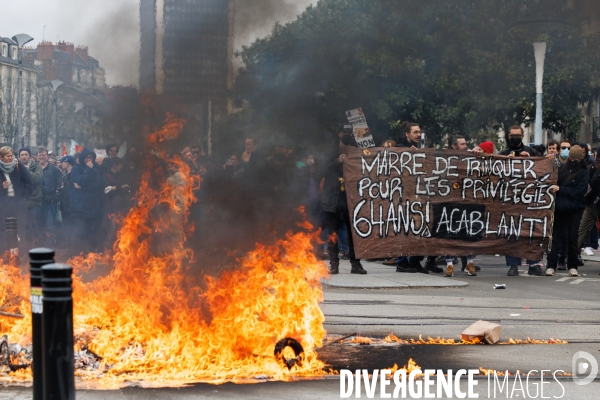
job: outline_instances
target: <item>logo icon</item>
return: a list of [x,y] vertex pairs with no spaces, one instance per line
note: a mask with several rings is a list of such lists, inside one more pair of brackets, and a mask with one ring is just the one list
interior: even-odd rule
[[581,386],[586,385],[592,382],[597,377],[598,373],[598,363],[596,359],[589,353],[581,351],[575,353],[572,359],[572,367],[573,379],[574,383]]

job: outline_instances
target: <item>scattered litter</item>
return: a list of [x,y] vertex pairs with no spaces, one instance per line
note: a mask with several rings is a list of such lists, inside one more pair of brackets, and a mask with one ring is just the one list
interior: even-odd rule
[[469,327],[461,333],[461,339],[465,341],[472,341],[477,339],[489,344],[495,344],[499,342],[500,338],[501,325],[495,324],[485,321],[480,320],[474,324]]
[[522,315],[520,314],[510,314],[510,316],[514,317]]
[[494,287],[494,289],[506,289],[506,284],[495,284]]

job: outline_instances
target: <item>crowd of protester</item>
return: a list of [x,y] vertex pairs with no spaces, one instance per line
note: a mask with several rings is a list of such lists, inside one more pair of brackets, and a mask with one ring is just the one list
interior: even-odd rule
[[[221,161],[205,153],[202,145],[187,146],[175,155],[188,164],[190,174],[197,177],[201,184],[193,190],[197,201],[192,205],[189,217],[197,229],[190,232],[171,232],[179,240],[199,240],[200,232],[209,232],[217,219],[221,221],[228,219],[250,238],[256,238],[259,232],[252,232],[252,216],[271,215],[271,229],[275,232],[288,216],[290,209],[303,205],[310,223],[322,229],[323,246],[317,246],[322,257],[328,258],[332,275],[339,273],[340,258],[350,260],[352,274],[367,274],[354,252],[342,165],[347,159],[340,151],[340,145],[356,145],[351,126],[346,126],[339,133],[329,153],[308,150],[298,151],[279,145],[262,148],[255,138],[247,138],[239,151],[233,151]],[[15,216],[19,222],[19,237],[30,248],[42,246],[67,250],[74,254],[103,251],[112,247],[116,240],[119,224],[132,205],[139,187],[142,168],[149,168],[136,147],[129,147],[122,158],[118,157],[118,146],[110,143],[106,148],[106,158],[98,158],[93,149],[84,149],[75,155],[56,158],[43,147],[34,149],[22,148],[15,154],[10,147],[0,147],[0,221]],[[528,157],[545,156],[552,159],[559,171],[557,184],[550,188],[556,195],[552,246],[545,267],[540,260],[526,260],[529,275],[553,275],[556,270],[568,270],[571,276],[578,276],[578,267],[583,265],[580,252],[590,255],[598,248],[598,206],[600,202],[600,165],[588,144],[549,140],[547,146],[527,146],[523,144],[523,129],[519,126],[512,126],[507,136],[507,149],[497,152],[493,142],[483,142],[470,148],[465,136],[455,136],[448,149],[481,154],[497,154],[513,157]],[[396,271],[402,273],[437,273],[452,277],[459,258],[446,254],[433,254],[426,258],[421,256],[401,257],[384,260],[384,264],[396,266]],[[381,143],[382,147],[420,148],[424,146],[419,125],[415,123],[404,123],[402,137]],[[168,163],[158,167],[167,184],[177,187],[183,183],[177,164]],[[471,257],[460,257],[462,271],[474,277],[481,269]],[[518,275],[522,259],[505,255],[509,277]],[[224,208],[225,202],[235,206]]]

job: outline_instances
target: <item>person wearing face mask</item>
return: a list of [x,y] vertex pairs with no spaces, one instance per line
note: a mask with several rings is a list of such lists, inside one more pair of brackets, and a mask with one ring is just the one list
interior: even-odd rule
[[[588,189],[589,173],[584,160],[585,149],[576,145],[571,147],[567,161],[559,170],[558,182],[550,188],[556,197],[552,238],[556,238],[565,233],[568,239],[567,248],[569,276],[578,276],[577,266],[578,234],[582,213],[585,208],[585,195]],[[552,244],[547,263],[546,276],[553,276],[557,267],[559,246]]]
[[541,156],[536,150],[531,147],[524,145],[523,142],[524,131],[522,127],[518,125],[514,125],[509,129],[508,142],[508,148],[500,152],[499,155],[503,155],[511,157],[528,157]]
[[[509,128],[508,142],[508,147],[504,150],[497,154],[512,157],[531,157],[540,155],[536,150],[523,144],[522,140],[524,135],[524,131],[522,127],[518,125],[515,125]],[[508,255],[505,256],[507,266],[509,267],[508,276],[519,276],[519,267],[521,264],[521,258]],[[527,260],[528,267],[528,275],[543,276],[542,265],[534,260]]]
[[561,141],[559,146],[557,155],[555,157],[556,165],[559,167],[563,165],[563,164],[567,162],[569,154],[571,147],[571,143],[565,140]]
[[[355,257],[354,247],[351,233],[348,231],[351,225],[347,201],[344,177],[343,176],[343,164],[348,160],[344,154],[340,154],[340,149],[342,145],[352,146],[357,147],[351,126],[345,125],[343,130],[338,135],[339,139],[338,150],[336,154],[332,155],[324,170],[323,174],[320,174],[324,179],[323,189],[320,197],[323,214],[323,225],[327,228],[329,232],[338,232],[341,224],[345,221],[348,239],[348,247],[352,274],[367,274],[367,272],[362,266],[359,259]],[[330,260],[330,274],[339,274],[339,256],[338,235],[330,235],[328,241],[328,252]]]

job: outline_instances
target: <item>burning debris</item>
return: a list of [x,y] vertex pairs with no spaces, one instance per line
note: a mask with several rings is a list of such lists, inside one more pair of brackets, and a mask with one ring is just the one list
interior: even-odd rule
[[[188,219],[190,206],[196,201],[193,192],[199,183],[190,172],[190,168],[179,156],[169,157],[160,145],[177,137],[185,122],[169,115],[163,128],[147,135],[147,162],[135,204],[124,219],[110,261],[96,254],[72,258],[68,263],[74,268],[73,284],[76,375],[80,381],[114,382],[141,381],[213,382],[240,381],[262,376],[277,380],[287,380],[299,376],[319,376],[327,374],[324,363],[318,359],[315,350],[323,344],[326,333],[323,327],[324,316],[318,305],[323,299],[320,280],[327,275],[327,268],[314,255],[313,246],[318,240],[314,232],[290,232],[271,246],[257,244],[254,250],[236,261],[237,267],[216,277],[189,274],[195,256],[193,250],[185,246],[185,238],[190,229]],[[23,349],[31,343],[31,319],[29,297],[29,278],[14,261],[0,266],[0,302],[3,312],[23,315],[24,319],[0,316],[0,332],[7,334],[5,341],[9,349]],[[101,260],[112,266],[111,272],[88,284],[81,276]],[[276,344],[283,336],[300,344],[301,353],[286,345],[280,353],[287,362],[283,366],[273,354]],[[32,373],[29,368],[18,373],[9,372],[8,381],[29,381]],[[17,365],[31,362],[21,350],[19,358]]]
[[[391,333],[382,339],[378,338],[369,338],[354,334],[342,338],[332,339],[327,345],[335,343],[367,345],[377,345],[379,346],[392,344],[409,345],[480,345],[486,343],[478,338],[474,338],[473,340],[436,338],[429,337],[424,340],[420,334],[419,339],[402,339]],[[525,339],[515,339],[509,338],[508,341],[495,343],[498,345],[509,345],[560,344],[568,344],[568,342],[559,339],[539,340],[529,338]],[[352,339],[346,341],[350,336]]]
[[8,343],[8,335],[3,335],[0,339],[0,373],[13,372],[27,368],[31,365],[32,355],[31,350],[31,346],[25,347],[15,343]]

